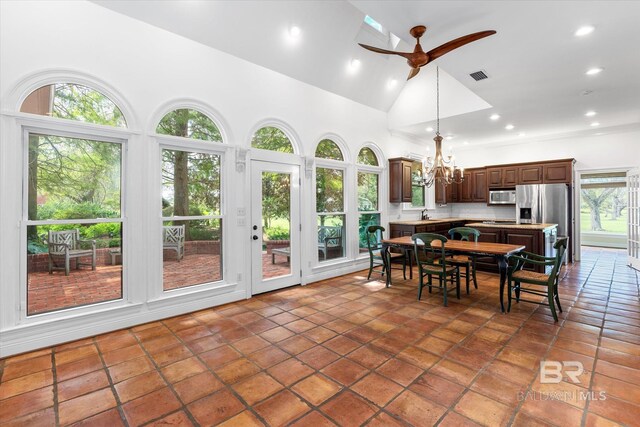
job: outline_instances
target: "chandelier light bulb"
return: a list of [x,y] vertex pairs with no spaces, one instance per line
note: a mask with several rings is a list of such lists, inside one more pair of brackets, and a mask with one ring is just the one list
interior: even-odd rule
[[593,26],[587,25],[588,26],[583,26],[577,29],[574,34],[575,36],[580,37],[587,35],[593,32],[595,28]]
[[290,27],[289,32],[290,37],[296,39],[300,37],[302,31],[301,30],[299,27],[294,25]]

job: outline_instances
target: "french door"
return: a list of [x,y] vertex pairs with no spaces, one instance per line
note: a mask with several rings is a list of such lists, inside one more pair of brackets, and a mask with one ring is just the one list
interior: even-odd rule
[[632,169],[627,174],[628,202],[628,265],[635,269],[640,270],[640,169]]
[[301,283],[300,204],[300,165],[251,160],[251,197],[252,205],[251,212],[252,252],[252,291],[253,295],[295,285]]

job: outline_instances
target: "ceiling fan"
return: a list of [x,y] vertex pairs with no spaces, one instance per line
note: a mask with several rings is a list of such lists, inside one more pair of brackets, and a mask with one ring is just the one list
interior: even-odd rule
[[409,34],[417,39],[416,45],[413,52],[398,52],[379,48],[359,43],[360,46],[368,50],[379,53],[397,55],[406,58],[411,69],[407,81],[417,75],[421,67],[443,55],[455,49],[472,42],[497,33],[493,30],[485,31],[469,34],[450,41],[425,53],[420,44],[420,39],[427,29],[424,25],[412,27]]

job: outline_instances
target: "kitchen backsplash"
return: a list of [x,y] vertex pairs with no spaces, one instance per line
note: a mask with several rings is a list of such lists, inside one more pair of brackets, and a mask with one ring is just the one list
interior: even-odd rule
[[[468,218],[491,219],[515,219],[516,215],[515,206],[489,206],[484,203],[452,203],[445,206],[439,206],[434,209],[428,209],[428,216],[433,219],[455,217]],[[402,204],[389,204],[389,221],[400,220],[415,220],[420,219],[421,214],[421,210],[402,210]]]

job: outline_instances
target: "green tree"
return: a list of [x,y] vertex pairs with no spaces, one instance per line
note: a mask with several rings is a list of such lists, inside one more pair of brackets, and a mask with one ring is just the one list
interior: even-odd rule
[[601,224],[601,210],[611,195],[615,192],[616,188],[604,188],[602,189],[582,189],[581,192],[584,201],[590,210],[591,231],[604,231]]
[[288,153],[294,153],[293,147],[289,139],[282,130],[274,127],[263,127],[257,131],[253,136],[251,145],[252,147],[267,150]]
[[324,139],[318,143],[316,150],[315,157],[320,158],[342,161],[344,160],[342,152],[338,146],[334,141],[328,139]]

